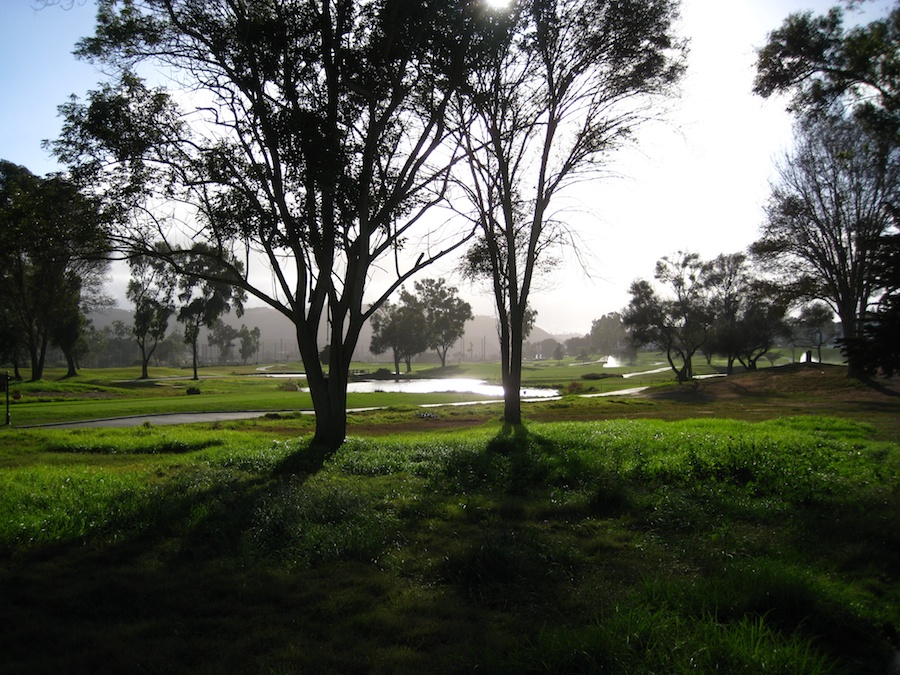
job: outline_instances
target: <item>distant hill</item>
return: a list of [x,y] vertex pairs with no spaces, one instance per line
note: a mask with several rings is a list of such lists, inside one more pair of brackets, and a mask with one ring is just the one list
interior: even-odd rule
[[[237,329],[244,325],[251,329],[257,326],[260,330],[260,361],[266,362],[279,361],[296,361],[300,359],[294,326],[284,315],[268,307],[247,308],[241,318],[231,313],[222,319]],[[448,354],[448,361],[499,361],[499,343],[496,318],[480,314],[467,323],[463,340],[452,348]],[[134,320],[130,309],[112,308],[92,313],[90,317],[95,327],[99,329],[120,321],[130,326]],[[389,362],[391,357],[387,354],[376,356],[368,352],[372,333],[370,325],[365,324],[354,356],[355,360],[374,362]],[[552,338],[562,342],[569,336],[554,336],[536,326],[527,340],[537,342]],[[425,353],[416,358],[416,362],[428,362],[432,357],[437,361],[437,355]],[[325,345],[324,327],[319,343]],[[205,343],[205,334],[201,334],[201,343]],[[171,319],[170,327],[176,323]]]

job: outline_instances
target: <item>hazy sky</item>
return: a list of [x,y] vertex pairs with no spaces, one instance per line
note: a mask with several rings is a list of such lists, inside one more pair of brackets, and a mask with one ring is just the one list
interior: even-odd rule
[[[584,186],[570,201],[572,222],[581,234],[590,277],[574,262],[562,267],[531,300],[538,312],[537,325],[552,333],[587,333],[593,320],[627,305],[629,284],[637,277],[651,278],[656,259],[680,250],[698,251],[704,258],[743,250],[757,237],[775,159],[790,147],[791,119],[784,111],[784,99],[763,100],[751,94],[756,50],[790,12],[811,10],[818,14],[837,4],[837,0],[683,0],[680,34],[690,40],[689,69],[670,123],[643,129],[637,151],[620,156],[614,168],[624,176]],[[34,0],[0,0],[0,158],[25,166],[34,173],[43,174],[60,169],[41,147],[41,140],[56,138],[61,126],[55,109],[72,94],[83,95],[103,78],[92,66],[75,60],[71,53],[77,38],[93,33],[94,2],[76,0],[70,10],[54,7],[36,10]],[[490,299],[480,289],[455,281],[478,314],[492,314]],[[867,7],[868,17],[885,15],[891,0],[873,0]],[[121,274],[108,290],[124,303]],[[438,267],[425,276],[449,276],[451,269]]]

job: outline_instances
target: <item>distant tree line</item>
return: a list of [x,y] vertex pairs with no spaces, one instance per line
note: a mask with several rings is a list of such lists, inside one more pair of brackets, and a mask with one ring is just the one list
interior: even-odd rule
[[640,278],[631,285],[631,301],[622,314],[622,323],[631,346],[636,349],[655,349],[664,354],[677,379],[685,382],[693,377],[694,358],[701,356],[709,363],[714,355],[725,359],[725,373],[732,374],[736,362],[748,370],[755,370],[760,359],[766,357],[774,361],[781,355],[774,350],[779,345],[814,348],[821,361],[821,348],[836,336],[831,309],[821,303],[806,304],[797,316],[789,317],[788,308],[802,301],[803,297],[786,291],[786,286],[773,282],[752,266],[746,254],[723,254],[707,262],[695,253],[679,252],[658,261],[654,276],[656,284]]
[[[197,375],[197,342],[202,326],[209,330],[209,343],[218,349],[220,361],[231,361],[234,340],[240,339],[240,358],[245,363],[259,348],[259,328],[237,330],[223,323],[219,318],[233,308],[240,315],[246,295],[231,285],[208,282],[193,273],[178,274],[149,255],[130,258],[131,279],[126,294],[134,305],[133,326],[118,324],[98,330],[91,325],[89,315],[113,304],[102,292],[112,248],[109,232],[111,216],[98,200],[87,197],[71,180],[59,174],[39,178],[23,167],[0,160],[0,357],[0,362],[12,365],[15,379],[22,379],[22,368],[28,363],[31,381],[42,380],[49,355],[56,349],[67,366],[67,377],[75,376],[81,364],[114,365],[141,364],[141,378],[147,378],[150,359],[180,365],[183,351],[166,341],[170,317],[175,314],[185,329],[178,335],[192,350],[195,379]],[[204,258],[197,256],[195,265],[208,265]]]

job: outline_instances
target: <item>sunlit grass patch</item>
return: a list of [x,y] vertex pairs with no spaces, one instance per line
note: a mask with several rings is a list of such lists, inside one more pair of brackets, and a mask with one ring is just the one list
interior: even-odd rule
[[0,550],[9,550],[36,545],[65,542],[85,537],[121,533],[131,533],[150,503],[154,500],[156,490],[143,474],[135,473],[115,473],[88,467],[46,467],[9,470],[0,473],[0,512],[4,513],[0,521]]

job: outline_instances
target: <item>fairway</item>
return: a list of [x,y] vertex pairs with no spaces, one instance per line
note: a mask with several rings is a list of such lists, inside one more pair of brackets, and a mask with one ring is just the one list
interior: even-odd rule
[[[124,369],[85,369],[75,378],[62,379],[62,374],[51,371],[44,381],[13,383],[11,413],[13,427],[152,415],[213,412],[308,412],[313,409],[310,394],[300,390],[306,385],[302,373],[291,372],[291,366],[266,367],[270,374],[283,373],[277,378],[260,375],[260,367],[207,368],[197,382],[175,369],[151,370],[151,380],[134,380],[135,371]],[[602,364],[558,364],[542,363],[529,366],[523,386],[561,391],[576,382],[583,393],[601,393],[664,382],[671,379],[668,373],[659,371],[659,361],[643,359],[632,366],[604,369]],[[348,409],[358,409],[467,403],[499,400],[499,396],[462,392],[446,392],[405,394],[390,390],[396,379],[388,377],[381,388],[378,380],[371,381],[372,393],[348,393]],[[492,383],[500,376],[498,364],[468,364],[441,368],[423,368],[397,379],[401,381],[466,378]],[[599,371],[609,376],[599,380],[581,380],[582,375]],[[360,364],[359,370],[376,371],[377,365]]]

